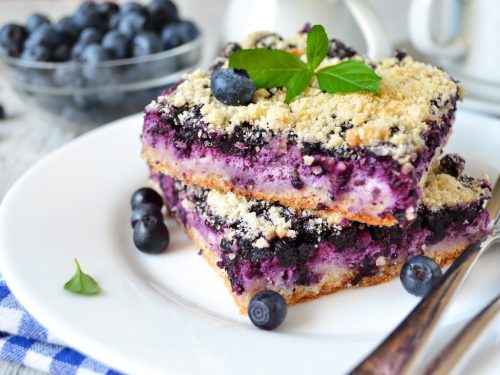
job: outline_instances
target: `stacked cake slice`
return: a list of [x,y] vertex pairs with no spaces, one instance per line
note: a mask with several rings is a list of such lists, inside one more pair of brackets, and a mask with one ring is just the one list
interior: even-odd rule
[[[210,85],[211,72],[197,71],[189,75],[174,89],[167,91],[147,107],[142,135],[143,153],[151,168],[153,180],[161,190],[170,209],[209,262],[224,275],[239,306],[244,310],[250,297],[258,290],[271,289],[280,292],[290,304],[302,301],[349,286],[375,284],[392,278],[409,256],[425,253],[442,265],[456,258],[465,247],[485,234],[489,217],[482,207],[490,192],[488,182],[462,176],[463,161],[456,155],[439,158],[450,132],[461,89],[444,71],[402,55],[380,61],[368,61],[337,40],[331,40],[327,57],[321,66],[335,65],[347,59],[365,61],[381,77],[380,94],[361,93],[333,94],[322,91],[314,79],[306,90],[289,103],[285,103],[286,88],[257,89],[251,103],[237,106],[223,104],[213,96]],[[275,34],[256,33],[240,44],[233,43],[225,47],[211,71],[226,66],[229,55],[240,49],[257,48],[282,49],[300,56],[305,54],[305,32],[285,41]]]

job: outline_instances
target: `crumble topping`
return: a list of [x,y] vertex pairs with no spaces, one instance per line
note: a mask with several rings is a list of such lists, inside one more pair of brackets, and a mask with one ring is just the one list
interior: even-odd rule
[[485,196],[489,196],[489,188],[484,186],[484,180],[476,180],[466,177],[460,177],[456,178],[448,174],[437,174],[429,178],[424,189],[422,201],[423,205],[432,210],[438,210],[444,207],[454,206],[462,204],[467,204],[478,200]]
[[265,248],[269,247],[269,243],[262,237],[260,237],[256,242],[255,240],[254,246],[258,248]]
[[[271,239],[277,236],[281,238],[286,237],[291,229],[290,213],[295,213],[295,210],[275,205],[269,205],[265,214],[258,214],[253,211],[254,201],[250,201],[240,196],[233,193],[224,193],[214,190],[210,190],[207,195],[206,201],[207,205],[212,213],[227,220],[232,223],[239,222],[242,227],[247,231],[249,237],[254,238],[260,233],[264,233],[266,239]],[[265,239],[262,239],[257,246],[263,248]]]
[[303,155],[304,164],[308,166],[312,165],[314,161],[314,157],[309,155],[305,155],[304,157]]
[[[284,103],[286,92],[283,88],[263,89],[257,90],[252,102],[245,106],[229,106],[220,102],[211,95],[210,73],[200,70],[185,76],[183,81],[172,94],[159,97],[158,102],[166,113],[172,107],[199,107],[202,118],[212,132],[232,132],[236,126],[246,123],[252,127],[297,135],[297,142],[321,143],[324,148],[331,149],[343,147],[383,149],[402,163],[409,161],[404,157],[419,150],[425,144],[422,135],[429,127],[442,122],[442,117],[453,109],[455,99],[462,96],[461,88],[443,71],[428,64],[417,62],[408,56],[401,60],[394,57],[372,63],[377,74],[382,77],[380,95],[374,95],[369,93],[331,94],[323,92],[319,89],[317,81],[313,79],[311,86],[289,104]],[[305,60],[305,33],[299,34],[287,40],[271,33],[253,33],[240,45],[244,48],[260,47],[285,49],[297,54]],[[321,67],[337,64],[343,60],[336,57],[328,57],[322,62]],[[355,55],[350,58],[371,62],[359,55]],[[224,63],[227,67],[227,57]]]

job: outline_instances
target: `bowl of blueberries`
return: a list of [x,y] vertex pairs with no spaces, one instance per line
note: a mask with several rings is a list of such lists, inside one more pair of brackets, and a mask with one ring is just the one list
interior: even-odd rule
[[38,13],[30,15],[24,25],[12,23],[4,25],[0,30],[0,65],[4,76],[28,107],[47,116],[50,121],[69,126],[93,127],[143,110],[147,103],[169,85],[174,84],[183,73],[193,69],[201,58],[201,33],[193,22],[181,19],[176,5],[171,0],[151,0],[146,5],[130,1],[120,5],[110,1],[97,2],[91,1],[82,2],[75,13],[53,22],[46,16]]

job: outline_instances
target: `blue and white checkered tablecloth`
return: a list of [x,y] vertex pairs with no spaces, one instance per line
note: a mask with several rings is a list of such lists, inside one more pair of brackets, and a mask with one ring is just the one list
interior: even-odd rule
[[0,358],[56,375],[73,375],[120,374],[107,366],[72,349],[67,347],[47,329],[40,325],[18,302],[7,286],[4,280],[0,279]]

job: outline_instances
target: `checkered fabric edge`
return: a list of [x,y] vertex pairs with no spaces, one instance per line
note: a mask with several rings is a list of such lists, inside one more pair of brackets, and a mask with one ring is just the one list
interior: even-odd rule
[[53,336],[49,330],[39,324],[18,302],[7,286],[4,280],[0,279],[0,358],[9,361],[56,375],[99,375],[104,374],[109,375],[120,374],[107,366],[72,349],[64,346],[58,338]]

